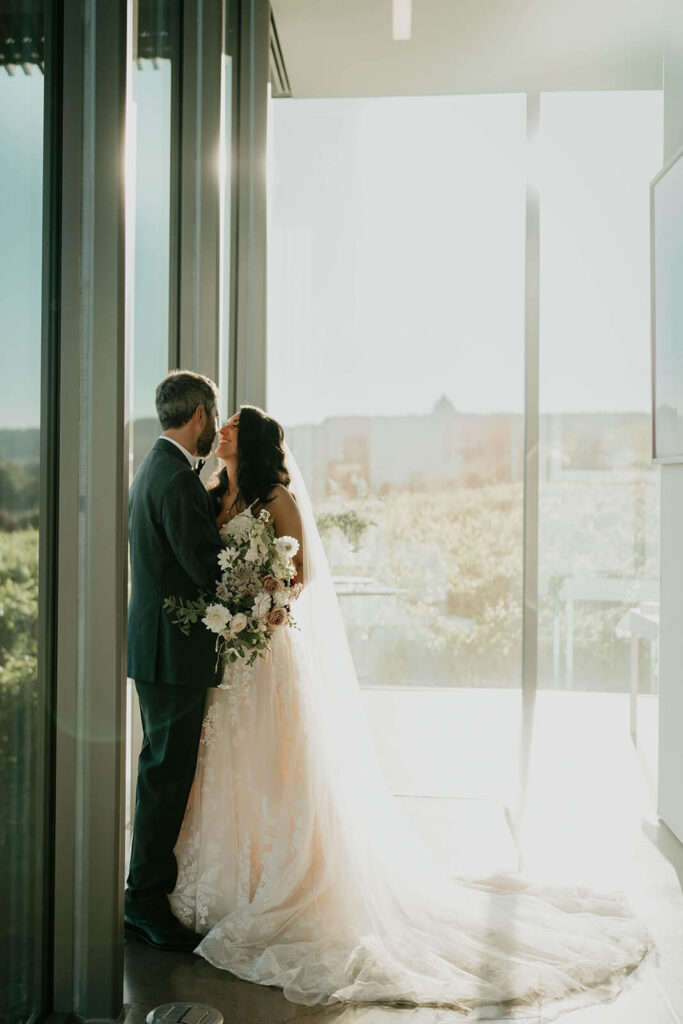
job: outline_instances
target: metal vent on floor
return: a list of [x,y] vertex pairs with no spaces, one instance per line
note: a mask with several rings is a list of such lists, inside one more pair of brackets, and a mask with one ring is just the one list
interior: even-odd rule
[[219,1010],[203,1004],[180,1002],[161,1005],[149,1012],[146,1018],[147,1024],[223,1024],[224,1019]]

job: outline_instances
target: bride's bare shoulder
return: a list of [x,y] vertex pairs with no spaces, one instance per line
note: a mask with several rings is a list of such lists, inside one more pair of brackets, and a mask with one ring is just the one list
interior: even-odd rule
[[288,508],[296,506],[296,499],[290,490],[285,485],[279,484],[272,489],[267,498],[269,506]]
[[272,517],[275,529],[276,535],[280,536],[285,535],[296,537],[301,543],[301,516],[294,496],[285,485],[276,485],[268,496],[268,501],[265,506]]

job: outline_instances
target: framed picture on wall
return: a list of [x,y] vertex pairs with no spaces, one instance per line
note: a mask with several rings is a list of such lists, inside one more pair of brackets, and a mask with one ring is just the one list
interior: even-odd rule
[[651,241],[651,312],[652,334],[652,428],[653,460],[660,463],[683,462],[683,148],[653,180],[650,187]]

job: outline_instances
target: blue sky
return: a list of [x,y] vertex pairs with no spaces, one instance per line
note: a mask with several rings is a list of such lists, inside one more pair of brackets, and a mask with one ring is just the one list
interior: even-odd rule
[[42,170],[43,76],[36,68],[30,77],[19,72],[13,77],[0,68],[0,322],[2,326],[2,341],[0,345],[0,427],[38,426],[40,417],[41,280],[42,272]]
[[[0,69],[0,309],[3,335],[0,347],[0,426],[39,426],[41,301],[43,75],[36,69],[30,77],[20,72],[11,77]],[[135,415],[154,416],[154,388],[166,371],[168,351],[168,278],[170,62],[163,62],[161,68],[135,72],[134,81],[137,123],[136,210],[135,238],[136,266],[134,298],[135,338],[133,386]]]

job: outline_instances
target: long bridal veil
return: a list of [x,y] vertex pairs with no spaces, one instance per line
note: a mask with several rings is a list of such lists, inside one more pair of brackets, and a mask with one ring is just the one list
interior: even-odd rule
[[427,871],[426,850],[419,848],[403,825],[380,770],[362,702],[362,698],[332,577],[306,485],[293,453],[285,446],[290,483],[301,516],[304,554],[304,589],[293,610],[301,630],[300,645],[311,687],[306,699],[310,700],[311,722],[315,726],[316,743],[325,759],[328,776],[324,785],[334,782],[336,806],[353,832],[372,837],[376,854],[384,850],[391,864],[402,864],[411,873],[416,857]]
[[291,1001],[307,1004],[382,1002],[449,1006],[469,1019],[499,1017],[550,1019],[561,1010],[614,997],[651,947],[650,936],[619,895],[543,887],[512,877],[475,881],[445,877],[400,812],[383,779],[373,747],[335,590],[306,486],[292,453],[286,450],[287,465],[302,521],[304,550],[304,590],[294,609],[301,631],[280,630],[270,658],[255,666],[248,702],[236,709],[220,690],[211,695],[195,785],[179,846],[180,882],[172,901],[185,920],[207,933],[197,951],[212,963],[249,980],[280,986]]

